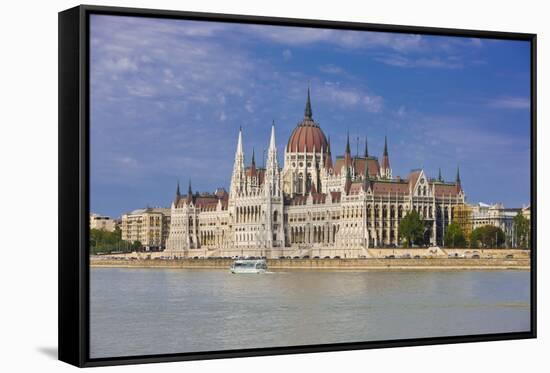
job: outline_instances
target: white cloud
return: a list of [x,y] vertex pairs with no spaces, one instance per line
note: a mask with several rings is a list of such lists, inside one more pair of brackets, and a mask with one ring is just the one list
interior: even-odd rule
[[248,100],[245,105],[245,110],[250,113],[253,113],[254,111],[254,109],[250,100]]
[[413,68],[417,67],[426,68],[433,68],[456,69],[461,68],[464,66],[460,58],[456,56],[451,56],[443,57],[435,56],[427,58],[412,58],[397,54],[392,54],[388,55],[384,55],[376,57],[375,60],[391,66]]
[[260,25],[262,26],[253,26],[255,36],[265,38],[278,43],[286,45],[303,45],[322,42],[336,45],[341,48],[362,48],[385,47],[397,51],[405,52],[415,50],[421,50],[427,47],[422,35],[389,33],[381,32],[372,32],[308,28],[294,27],[268,26]]
[[326,65],[323,65],[319,67],[319,70],[322,72],[330,74],[340,74],[344,72],[345,71],[341,68],[337,66],[330,64]]
[[404,117],[406,114],[406,108],[404,106],[400,106],[397,111],[397,115],[400,117]]
[[370,112],[376,113],[382,111],[383,101],[382,97],[365,92],[356,88],[346,87],[342,87],[339,83],[325,82],[321,87],[318,95],[321,101],[323,101],[345,107],[358,107]]
[[292,54],[291,50],[287,49],[285,49],[282,53],[283,59],[286,61],[290,60],[291,58],[292,60]]
[[530,99],[526,97],[503,97],[495,99],[488,101],[488,106],[493,108],[504,109],[529,109],[531,106]]

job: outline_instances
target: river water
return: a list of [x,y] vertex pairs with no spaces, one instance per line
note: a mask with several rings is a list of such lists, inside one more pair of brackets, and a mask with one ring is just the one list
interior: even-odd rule
[[276,272],[260,275],[231,275],[228,270],[179,269],[91,268],[90,273],[90,354],[91,358],[299,345],[477,334],[522,331],[530,330],[529,271],[364,271],[360,272],[338,271],[298,271]]

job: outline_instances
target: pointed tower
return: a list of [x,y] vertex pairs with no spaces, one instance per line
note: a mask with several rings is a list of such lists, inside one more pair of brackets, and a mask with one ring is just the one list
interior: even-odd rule
[[251,163],[251,174],[252,176],[256,176],[256,169],[255,154],[255,150],[253,146],[252,160]]
[[177,184],[176,195],[174,201],[174,206],[178,207],[177,206],[181,198],[180,188],[180,184],[178,179]]
[[244,156],[242,140],[242,127],[239,130],[238,138],[237,147],[235,155],[233,171],[231,180],[230,193],[231,196],[234,197],[240,193],[243,189],[244,185],[245,177]]
[[439,182],[443,182],[442,174],[441,172],[441,168],[439,168],[438,175],[438,180]]
[[350,169],[348,167],[346,170],[346,174],[344,188],[345,194],[348,195],[350,191],[352,182]]
[[308,87],[307,98],[304,115],[305,118],[312,120],[312,112],[310,96],[310,89],[308,85]]
[[366,135],[365,137],[365,142],[364,157],[367,158],[369,157],[368,152],[368,140]]
[[193,200],[193,196],[191,182],[191,178],[189,181],[188,187],[187,198],[187,202],[188,204],[192,203]]
[[349,130],[347,134],[347,139],[344,157],[344,163],[346,168],[347,168],[351,167],[352,163],[352,158],[350,149],[349,134]]
[[387,136],[385,136],[384,150],[382,163],[381,174],[382,178],[389,179],[393,178],[392,177],[392,173],[389,159],[387,141]]
[[266,191],[269,190],[272,196],[280,196],[280,174],[277,157],[277,152],[275,134],[275,124],[273,120],[271,130],[271,134],[269,146],[268,150],[266,170]]
[[369,188],[370,186],[370,179],[369,175],[368,166],[369,165],[365,164],[365,168],[363,176],[363,189],[366,193]]
[[458,191],[462,190],[461,183],[461,181],[459,168],[457,165],[456,182],[457,189]]
[[326,169],[328,170],[333,168],[332,158],[331,155],[331,150],[330,137],[329,135],[327,146],[326,159],[324,164]]

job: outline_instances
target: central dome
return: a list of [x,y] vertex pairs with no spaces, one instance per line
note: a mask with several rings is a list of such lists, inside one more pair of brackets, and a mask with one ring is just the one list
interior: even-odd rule
[[321,148],[326,154],[328,149],[328,143],[325,135],[319,126],[310,118],[305,118],[293,131],[289,139],[287,147],[287,152],[304,152],[304,148],[307,153],[317,152],[321,152]]
[[287,152],[304,152],[304,148],[307,153],[317,152],[321,152],[321,148],[326,154],[328,151],[328,143],[325,135],[317,123],[315,123],[312,117],[312,114],[309,88],[308,90],[307,100],[305,110],[305,116],[302,122],[299,123],[290,136],[287,146]]

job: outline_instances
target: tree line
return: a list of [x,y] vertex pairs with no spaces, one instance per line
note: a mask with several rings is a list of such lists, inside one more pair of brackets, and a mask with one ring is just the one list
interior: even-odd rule
[[117,226],[113,232],[100,229],[90,229],[89,241],[91,254],[97,255],[98,254],[105,254],[113,252],[130,252],[139,250],[142,246],[141,242],[138,241],[130,242],[121,239],[121,230]]
[[[506,236],[503,230],[498,227],[487,225],[475,228],[468,236],[464,231],[460,225],[456,222],[451,222],[446,228],[444,235],[444,246],[449,247],[494,248],[503,247],[506,243]],[[399,236],[400,240],[405,247],[409,247],[413,245],[423,245],[428,243],[425,239],[426,232],[428,228],[423,220],[417,211],[412,210],[402,219],[399,225]],[[529,248],[530,236],[530,227],[529,220],[520,213],[513,218],[514,233],[512,239],[513,242],[508,242],[509,247],[513,243],[515,247],[525,248]]]

